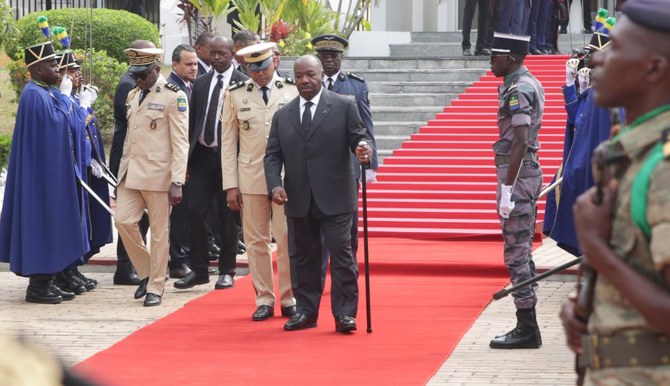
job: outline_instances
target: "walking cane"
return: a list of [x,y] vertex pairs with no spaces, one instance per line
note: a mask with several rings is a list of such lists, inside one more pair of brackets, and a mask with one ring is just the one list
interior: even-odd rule
[[[366,303],[367,325],[367,333],[372,333],[371,320],[370,293],[369,270],[369,258],[368,235],[367,197],[366,178],[365,173],[366,165],[361,163],[362,200],[363,214],[363,228],[364,250],[364,260]],[[366,141],[359,142],[359,146],[363,146],[368,145]]]

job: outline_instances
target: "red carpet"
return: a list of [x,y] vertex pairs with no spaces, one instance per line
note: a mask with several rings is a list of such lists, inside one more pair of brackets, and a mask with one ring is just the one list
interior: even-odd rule
[[[503,82],[489,71],[461,94],[416,133],[390,156],[385,158],[377,173],[378,182],[370,184],[368,191],[369,222],[370,235],[374,237],[417,237],[442,239],[463,237],[500,238],[499,221],[496,214],[495,193],[496,184],[492,145],[498,139],[497,118],[498,100],[497,87]],[[544,182],[548,184],[561,163],[566,116],[561,90],[564,78],[566,56],[528,56],[525,64],[544,86],[546,102],[539,139],[541,146],[539,156],[544,172]],[[544,212],[544,200],[538,204],[538,221],[542,220]]]
[[114,386],[145,385],[312,385],[351,384],[356,385],[423,384],[430,379],[489,301],[492,294],[507,283],[507,272],[502,263],[502,244],[498,242],[460,242],[383,239],[370,239],[372,334],[366,333],[364,275],[361,269],[358,331],[348,336],[335,332],[328,293],[323,298],[318,328],[303,331],[283,332],[284,319],[279,317],[263,322],[252,322],[250,316],[254,308],[250,277],[239,279],[232,290],[214,291],[185,305],[182,309],[134,333],[115,345],[78,365],[76,369]]

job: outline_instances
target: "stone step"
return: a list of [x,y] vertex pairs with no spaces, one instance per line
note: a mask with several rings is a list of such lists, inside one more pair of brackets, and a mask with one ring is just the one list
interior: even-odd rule
[[373,115],[373,117],[375,136],[380,135],[401,136],[408,139],[412,134],[418,133],[419,128],[426,125],[426,121],[377,121]]
[[[454,42],[461,43],[462,39],[462,32],[411,32],[411,42],[416,43],[433,43],[450,42]],[[471,31],[471,42],[476,42],[477,36],[476,30]]]
[[361,70],[357,73],[368,81],[368,83],[376,81],[383,81],[387,82],[398,81],[420,82],[458,81],[463,81],[472,82],[478,79],[487,72],[482,69],[415,69],[411,70],[401,69],[371,69],[369,70]]
[[[402,57],[398,58],[388,57],[345,57],[342,64],[343,71],[355,72],[366,69],[487,69],[490,67],[489,58],[481,57],[471,57],[465,58],[461,56],[459,51],[454,57],[446,58],[436,56],[419,58],[413,57]],[[292,73],[293,65],[296,57],[282,57],[281,62],[280,69]]]
[[424,123],[431,119],[435,118],[436,114],[443,112],[443,106],[416,106],[412,105],[406,106],[379,106],[371,105],[371,111],[375,122],[390,121],[423,121]]
[[457,98],[459,94],[453,93],[449,94],[441,93],[404,93],[400,94],[392,93],[375,93],[369,95],[371,105],[390,106],[405,106],[409,105],[416,106],[446,106],[451,104],[451,101]]
[[457,81],[425,82],[409,82],[405,81],[393,82],[387,82],[378,81],[368,84],[370,93],[393,93],[397,94],[412,93],[443,93],[454,94],[462,93],[466,87],[470,86],[473,82]]

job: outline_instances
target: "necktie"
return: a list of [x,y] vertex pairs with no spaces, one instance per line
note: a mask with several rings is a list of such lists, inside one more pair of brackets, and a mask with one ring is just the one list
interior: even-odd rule
[[304,134],[306,137],[309,133],[312,119],[311,109],[311,106],[314,104],[308,100],[304,105],[304,109],[302,117],[302,121],[301,123]]
[[262,97],[266,105],[268,104],[268,97],[267,90],[268,92],[268,87],[264,86],[260,88],[263,94],[263,96]]
[[188,92],[189,96],[190,95],[192,91],[192,87],[190,83],[190,82],[186,84],[186,88]]
[[218,125],[217,113],[218,103],[220,98],[220,94],[223,84],[222,79],[224,75],[218,75],[217,78],[218,80],[215,86],[211,95],[210,100],[209,107],[205,123],[204,134],[204,141],[207,146],[211,145],[214,141],[214,135]]
[[329,77],[328,80],[327,78],[328,84],[327,89],[330,90],[334,89],[333,88],[333,79]]
[[142,90],[141,93],[139,101],[138,106],[142,104],[143,101],[147,95],[150,91],[150,90],[146,89],[148,90]]

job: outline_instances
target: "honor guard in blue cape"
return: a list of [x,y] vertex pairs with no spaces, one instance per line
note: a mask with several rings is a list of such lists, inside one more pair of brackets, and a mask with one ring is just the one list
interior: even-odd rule
[[[498,119],[499,139],[494,145],[497,185],[497,204],[504,245],[504,261],[514,285],[535,276],[536,272],[532,256],[532,243],[537,212],[536,206],[542,183],[542,171],[537,155],[540,145],[538,138],[543,114],[545,97],[543,87],[523,64],[529,49],[529,37],[495,33],[491,59],[491,68],[494,76],[505,78],[499,89],[499,102]],[[517,320],[516,328],[491,340],[490,347],[508,349],[540,347],[542,343],[535,310],[537,300],[536,285],[525,287],[513,293]]]
[[[376,171],[378,167],[378,161],[374,135],[374,129],[370,106],[368,85],[365,79],[353,73],[341,71],[342,60],[345,50],[348,46],[348,40],[336,35],[321,35],[312,39],[311,43],[317,52],[316,55],[323,65],[323,84],[325,88],[331,91],[348,97],[356,102],[359,114],[366,127],[366,134],[372,141],[372,159],[369,167],[366,171],[366,183],[376,182]],[[356,259],[358,247],[358,211],[355,211],[351,231],[351,236],[353,255]],[[323,266],[323,276],[322,287],[325,283],[325,276],[327,268],[328,254],[324,247]],[[355,168],[356,180],[360,183],[361,173],[360,168]],[[352,161],[356,165],[355,155],[352,155]]]
[[[558,190],[548,193],[543,232],[556,241],[558,246],[576,256],[581,254],[575,231],[572,207],[578,196],[593,185],[590,159],[593,151],[598,144],[609,138],[612,125],[609,110],[596,106],[590,84],[590,75],[589,58],[595,52],[603,49],[609,45],[609,31],[615,23],[614,18],[608,18],[605,23],[594,22],[600,28],[592,36],[589,46],[575,52],[566,64],[566,85],[562,88],[568,117],[563,152],[563,163],[561,168],[562,182]],[[623,116],[623,110],[619,115]]]
[[57,64],[51,42],[25,48],[25,61],[31,76],[31,81],[27,84],[20,97],[12,143],[5,194],[0,222],[0,261],[9,262],[11,271],[18,275],[31,278],[26,293],[26,301],[31,302],[56,304],[65,299],[74,299],[74,294],[63,291],[52,283],[53,275],[77,264],[88,250],[87,235],[82,233],[82,223],[78,193],[76,166],[73,157],[73,142],[70,127],[68,106],[60,99],[60,92],[51,87],[58,81]]

